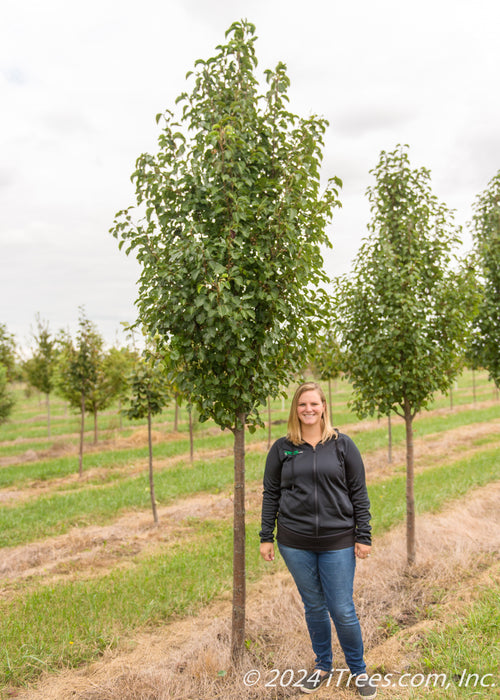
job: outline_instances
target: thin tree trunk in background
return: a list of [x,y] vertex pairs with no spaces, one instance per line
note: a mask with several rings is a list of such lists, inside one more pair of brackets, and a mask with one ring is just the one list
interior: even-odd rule
[[95,410],[93,414],[94,418],[94,444],[95,446],[98,442],[98,429],[97,410]]
[[153,516],[155,524],[158,524],[158,515],[154,489],[153,466],[152,434],[152,424],[151,411],[152,410],[148,409],[148,437],[149,459],[149,477],[150,495],[152,507]]
[[120,431],[123,430],[123,419],[122,406],[122,402],[121,397],[118,401],[118,407],[119,423],[119,427]]
[[414,455],[413,432],[413,417],[411,413],[411,408],[406,398],[404,404],[404,411],[406,434],[406,464],[407,468],[406,472],[406,521],[407,543],[407,560],[408,566],[412,566],[416,560],[415,516],[414,483]]
[[392,463],[392,427],[391,416],[389,413],[388,418],[388,464]]
[[238,413],[236,419],[236,424],[234,430],[234,505],[233,528],[233,593],[232,616],[231,657],[234,665],[240,665],[243,656],[245,636],[246,577],[245,570],[245,433],[246,413]]
[[453,389],[450,385],[450,410],[453,410]]
[[192,406],[188,406],[189,426],[190,451],[190,463],[193,464],[194,460],[194,437],[192,409]]
[[79,458],[79,477],[81,478],[83,474],[83,455],[84,433],[85,407],[85,395],[82,391],[81,398],[81,418],[80,435]]
[[269,450],[271,446],[272,434],[271,436],[272,431],[271,420],[271,400],[269,396],[267,401],[268,417],[268,440],[267,447]]
[[48,392],[46,395],[47,421],[47,432],[49,439],[51,436],[51,420],[50,399],[50,395]]
[[473,398],[473,403],[476,404],[476,376],[474,368],[472,371],[472,378]]

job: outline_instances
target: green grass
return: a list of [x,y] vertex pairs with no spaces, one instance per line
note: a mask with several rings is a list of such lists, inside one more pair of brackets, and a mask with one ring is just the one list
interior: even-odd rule
[[[146,624],[156,624],[173,616],[193,612],[230,586],[231,571],[232,530],[227,524],[191,521],[192,533],[196,547],[180,543],[159,556],[133,559],[128,570],[116,570],[101,578],[41,587],[33,592],[26,592],[0,604],[0,636],[3,642],[0,658],[0,677],[15,683],[21,683],[36,675],[43,668],[51,670],[68,665],[73,666],[93,658],[122,635]],[[500,450],[493,450],[470,459],[424,472],[416,476],[415,487],[419,512],[436,510],[452,499],[460,497],[470,489],[500,477],[499,460]],[[404,519],[404,480],[398,477],[370,488],[375,536],[379,535]],[[263,569],[258,557],[258,514],[252,512],[248,519],[248,570],[251,578],[256,578]],[[193,487],[194,470],[184,470],[188,483],[184,486],[169,484],[171,499],[183,488]],[[37,515],[46,522],[56,510],[56,501],[47,498],[46,511]],[[205,487],[214,488],[212,469],[204,469]],[[256,478],[256,464],[250,459],[249,478]],[[227,473],[221,479],[231,482],[230,460],[226,460]],[[67,513],[59,522],[59,529],[67,527]],[[89,504],[94,504],[97,491],[87,495]],[[91,522],[99,522],[94,509]],[[32,518],[31,527],[37,526]]]
[[[81,580],[61,585],[42,587],[34,592],[0,605],[1,614],[0,625],[2,644],[0,655],[1,676],[4,682],[23,684],[37,676],[41,670],[53,670],[63,666],[76,666],[97,656],[104,649],[133,629],[159,624],[176,616],[195,613],[201,607],[225,590],[229,590],[232,576],[232,530],[218,522],[204,521],[192,526],[192,533],[196,538],[196,547],[183,545],[173,546],[160,555],[133,561],[130,569],[115,571],[98,579]],[[259,561],[258,547],[249,547],[247,553],[248,565],[253,578],[262,566]],[[255,526],[250,534],[256,540]]]
[[[459,498],[472,489],[500,479],[500,447],[475,454],[469,458],[434,468],[430,468],[415,475],[414,488],[416,513],[435,512],[447,501]],[[382,482],[373,484],[369,488],[373,529],[374,535],[380,535],[404,519],[406,511],[405,494],[406,480],[403,475]]]
[[[471,697],[490,699],[499,696],[500,676],[499,672],[500,642],[499,634],[500,626],[500,592],[497,586],[482,589],[479,598],[472,606],[464,618],[454,621],[441,630],[429,632],[419,644],[421,659],[415,672],[423,673],[444,674],[448,682],[445,697],[450,699]],[[429,690],[430,697],[443,697],[441,688]]]

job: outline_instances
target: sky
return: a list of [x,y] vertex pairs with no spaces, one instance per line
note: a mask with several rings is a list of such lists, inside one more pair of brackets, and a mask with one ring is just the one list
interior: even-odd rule
[[282,61],[288,66],[290,111],[305,117],[315,113],[328,119],[322,175],[342,178],[341,203],[328,230],[333,248],[324,252],[325,270],[332,277],[349,272],[371,217],[366,194],[382,150],[391,151],[399,144],[408,144],[411,167],[430,169],[433,193],[455,211],[455,221],[463,227],[463,251],[472,246],[468,224],[474,200],[500,168],[500,95],[498,73],[500,62],[500,3],[496,0],[422,0],[413,3],[396,0],[85,0],[0,0],[0,321],[28,353],[38,314],[55,334],[61,327],[75,334],[81,306],[109,344],[126,342],[122,324],[135,321],[139,263],[123,254],[110,232],[116,212],[135,203],[131,174],[137,157],[144,152],[156,153],[159,133],[155,114],[175,107],[175,98],[190,86],[185,77],[197,59],[213,56],[229,25],[244,18],[256,25],[258,74]]

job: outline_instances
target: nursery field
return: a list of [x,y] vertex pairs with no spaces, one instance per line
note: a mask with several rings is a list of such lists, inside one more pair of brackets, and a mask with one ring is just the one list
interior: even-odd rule
[[[298,694],[294,674],[313,663],[299,599],[281,560],[266,565],[259,557],[258,539],[262,474],[268,443],[286,432],[287,402],[277,401],[271,405],[271,426],[246,435],[248,610],[244,667],[235,671],[229,665],[232,564],[232,434],[207,423],[194,425],[194,458],[192,463],[186,410],[167,407],[153,425],[154,472],[160,524],[154,525],[149,497],[147,429],[143,423],[121,420],[115,408],[99,417],[99,440],[95,443],[92,421],[87,422],[83,478],[78,477],[79,418],[54,397],[51,407],[51,434],[48,438],[45,404],[38,396],[27,397],[20,386],[11,420],[0,429],[0,697],[30,700],[201,700],[291,697]],[[333,424],[354,438],[365,459],[374,534],[373,557],[357,566],[355,599],[362,626],[370,672],[381,674],[380,697],[490,698],[499,696],[500,552],[500,399],[485,373],[463,373],[450,396],[437,396],[433,406],[415,419],[417,565],[409,572],[405,565],[405,438],[403,420],[392,418],[392,458],[389,462],[387,419],[359,419],[348,409],[349,384],[339,381],[333,388]],[[340,671],[329,688],[322,688],[315,697],[356,697]],[[336,649],[336,669],[346,666]]]

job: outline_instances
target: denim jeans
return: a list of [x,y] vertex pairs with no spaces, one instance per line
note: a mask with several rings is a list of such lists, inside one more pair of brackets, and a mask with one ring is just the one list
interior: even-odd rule
[[316,668],[328,671],[332,669],[331,617],[349,669],[355,675],[366,672],[366,667],[363,657],[363,644],[360,626],[356,613],[353,600],[353,584],[355,568],[354,547],[331,551],[319,552],[298,549],[278,544],[279,550],[296,584],[304,604],[306,621],[314,653],[316,654]]

